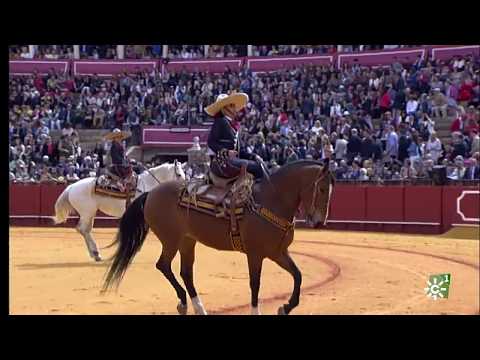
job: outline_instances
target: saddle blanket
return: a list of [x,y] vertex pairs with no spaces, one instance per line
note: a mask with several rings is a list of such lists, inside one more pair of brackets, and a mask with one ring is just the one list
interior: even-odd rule
[[126,191],[118,186],[117,181],[115,181],[109,177],[105,175],[100,175],[96,180],[94,191],[96,194],[100,195],[113,197],[121,199],[127,199],[127,197],[134,197],[136,192],[136,186],[137,178],[135,177],[131,183],[124,184],[125,187],[130,189],[130,191]]

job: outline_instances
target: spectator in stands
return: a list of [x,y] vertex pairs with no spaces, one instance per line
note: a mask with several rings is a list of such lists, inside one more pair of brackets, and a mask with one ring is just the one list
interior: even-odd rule
[[391,110],[392,101],[390,95],[389,91],[385,89],[380,99],[380,110],[382,114],[386,112]]
[[448,176],[449,179],[456,180],[461,180],[463,179],[465,175],[466,169],[464,165],[464,160],[463,156],[459,155],[455,157],[454,162],[454,166],[453,170]]
[[394,126],[389,126],[389,130],[387,134],[386,141],[386,150],[385,152],[388,159],[393,158],[398,158],[399,144],[398,136],[395,130]]
[[425,153],[430,155],[434,163],[437,164],[438,161],[442,154],[442,148],[441,143],[435,131],[432,131],[428,140],[425,147]]
[[470,151],[472,155],[476,153],[480,152],[480,139],[479,132],[478,130],[474,130],[470,132],[470,145],[471,151]]
[[406,115],[411,116],[415,116],[416,113],[418,108],[418,102],[413,94],[412,94],[406,104]]
[[420,135],[423,140],[424,141],[428,141],[429,138],[431,133],[435,131],[434,129],[435,127],[435,123],[426,113],[422,114],[422,120],[419,125],[419,131]]
[[467,152],[467,147],[464,140],[464,136],[460,133],[458,132],[454,132],[456,133],[452,133],[452,151],[450,157],[451,160],[455,159],[459,156],[463,157],[462,158],[462,159],[466,156]]
[[410,144],[407,150],[410,161],[412,163],[417,159],[421,157],[422,153],[421,152],[421,141],[417,132],[413,130]]
[[467,110],[465,116],[465,120],[463,126],[463,133],[467,136],[469,136],[471,132],[475,131],[479,132],[479,117],[475,110],[474,106],[470,105]]
[[466,79],[464,80],[463,80],[460,87],[458,96],[458,100],[460,104],[463,108],[467,108],[467,107],[472,99],[474,94],[472,81],[470,79]]
[[338,161],[345,159],[346,159],[347,153],[347,149],[348,141],[344,139],[344,134],[340,133],[338,136],[337,140],[335,142],[335,147],[334,151],[335,155],[335,159]]
[[467,164],[463,178],[465,180],[479,180],[480,178],[480,167],[476,159],[472,157],[473,158],[470,158]]
[[354,158],[359,154],[360,154],[362,146],[362,141],[358,135],[358,131],[355,128],[351,130],[351,136],[349,140],[348,139],[347,150],[347,159],[348,163],[351,163]]
[[404,164],[401,169],[400,171],[400,175],[401,179],[406,180],[410,180],[416,178],[417,174],[417,172],[415,169],[412,165],[413,161],[412,160],[407,158],[406,160],[405,158]]
[[440,88],[434,88],[433,92],[432,101],[432,109],[434,116],[438,117],[447,118],[447,107],[448,103],[446,98],[444,94],[441,92]]
[[368,175],[367,174],[367,170],[365,168],[361,168],[360,170],[360,174],[358,178],[359,181],[368,181],[369,179]]

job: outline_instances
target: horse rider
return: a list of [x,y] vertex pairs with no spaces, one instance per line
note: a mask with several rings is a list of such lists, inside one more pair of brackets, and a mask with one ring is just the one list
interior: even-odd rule
[[127,158],[125,154],[125,150],[122,141],[130,136],[129,132],[122,131],[118,129],[114,129],[113,131],[105,136],[105,140],[109,140],[112,142],[109,154],[110,161],[110,165],[107,170],[108,175],[116,182],[116,184],[120,189],[123,193],[127,190],[125,184],[127,179],[130,179],[132,175],[132,167]]
[[[263,161],[258,155],[250,154],[240,150],[239,135],[235,123],[238,119],[238,114],[246,105],[248,101],[248,95],[244,93],[237,93],[235,92],[229,95],[225,94],[219,94],[214,103],[205,108],[205,112],[214,119],[208,138],[208,154],[216,156],[222,155],[226,157],[227,166],[239,170],[242,165],[246,165],[248,172],[254,175],[255,179],[262,179],[264,175],[264,171],[261,165]],[[225,177],[231,177],[227,174],[216,174],[214,175]]]

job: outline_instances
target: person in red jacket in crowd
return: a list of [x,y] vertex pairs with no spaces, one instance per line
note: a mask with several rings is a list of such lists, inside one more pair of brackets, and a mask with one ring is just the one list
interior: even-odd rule
[[381,96],[380,103],[380,109],[382,114],[390,110],[391,106],[391,99],[387,89],[385,89],[383,95]]
[[37,74],[35,74],[34,81],[34,85],[36,89],[37,90],[38,90],[41,96],[43,96],[45,92],[45,83],[42,77]]
[[468,136],[472,131],[477,131],[477,133],[479,129],[478,116],[476,113],[474,106],[470,105],[465,116],[464,125],[464,134]]
[[459,110],[456,111],[456,116],[450,127],[450,129],[451,133],[458,132],[463,132],[464,124],[464,111],[462,107],[460,106],[459,105]]
[[473,96],[473,85],[471,80],[467,78],[467,80],[462,81],[462,84],[460,88],[458,96],[458,100],[463,107],[466,107],[468,103],[472,100]]

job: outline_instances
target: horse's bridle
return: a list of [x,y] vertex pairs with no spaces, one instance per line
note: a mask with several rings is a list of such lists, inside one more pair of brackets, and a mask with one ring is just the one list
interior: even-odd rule
[[311,217],[313,213],[315,208],[317,194],[318,190],[318,186],[319,182],[323,180],[328,175],[328,170],[322,174],[320,173],[324,171],[324,168],[319,169],[319,173],[315,176],[315,180],[308,186],[303,190],[305,191],[309,189],[313,186],[314,190],[311,204],[308,215],[307,213],[306,215]]

